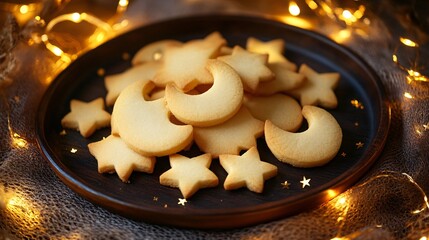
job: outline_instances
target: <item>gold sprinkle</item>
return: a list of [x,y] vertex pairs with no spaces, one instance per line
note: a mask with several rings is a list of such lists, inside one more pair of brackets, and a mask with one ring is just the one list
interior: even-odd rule
[[186,205],[184,204],[188,202],[187,201],[185,198],[181,199],[183,198],[178,198],[178,204],[184,206]]
[[429,130],[429,123],[427,124],[423,124],[423,127],[425,131]]
[[354,123],[355,127],[358,127],[360,125],[358,124],[360,123],[356,122]]
[[99,68],[97,71],[97,75],[100,76],[104,76],[105,74],[105,70],[103,68]]
[[77,151],[77,149],[73,148],[69,151],[72,153],[76,153]]
[[364,107],[363,104],[358,101],[359,100],[354,99],[352,101],[351,99],[351,104],[358,109],[362,109],[363,111]]
[[344,152],[342,152],[341,155],[342,157],[346,157],[347,154]]
[[291,185],[286,179],[285,181],[280,184],[283,186],[283,189],[289,189],[290,184]]
[[306,186],[310,186],[310,180],[312,179],[306,179],[305,175],[304,177],[303,175],[303,180],[300,181],[301,184],[302,182],[302,188],[305,188]]
[[59,134],[62,136],[66,135],[67,134],[66,130],[63,129]]
[[154,196],[153,199],[153,201],[158,201],[158,197]]
[[164,204],[164,208],[167,208],[169,206],[166,204]]
[[358,142],[355,144],[357,148],[358,149],[363,147],[364,145],[364,143],[363,143],[359,141],[360,142]]

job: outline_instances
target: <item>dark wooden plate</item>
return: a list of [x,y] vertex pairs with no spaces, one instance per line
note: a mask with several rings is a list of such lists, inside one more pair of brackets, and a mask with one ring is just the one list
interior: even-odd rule
[[[212,15],[180,18],[157,23],[134,30],[111,40],[80,57],[59,75],[47,90],[42,100],[36,121],[38,140],[41,149],[52,168],[62,181],[73,190],[90,201],[123,216],[152,223],[184,227],[205,229],[241,227],[264,222],[311,209],[334,197],[357,181],[370,167],[382,150],[388,131],[390,120],[390,109],[383,92],[382,87],[374,71],[360,58],[350,50],[316,33],[283,24],[272,20],[247,16],[234,16]],[[101,139],[110,134],[110,129],[106,128],[98,131],[88,139],[82,138],[77,131],[68,130],[66,135],[61,135],[62,128],[60,124],[62,117],[70,111],[69,103],[72,98],[89,101],[106,95],[103,78],[96,74],[99,69],[104,69],[107,74],[118,73],[130,67],[130,60],[124,60],[124,54],[132,56],[141,47],[151,42],[164,39],[177,39],[183,41],[204,37],[214,31],[219,31],[227,40],[230,45],[245,45],[246,39],[251,36],[265,41],[277,38],[283,39],[287,42],[285,55],[299,65],[305,63],[320,72],[328,72],[335,71],[341,73],[341,80],[336,92],[339,102],[339,107],[330,111],[342,126],[344,138],[339,153],[330,163],[322,167],[307,169],[294,168],[275,159],[267,147],[263,138],[258,140],[258,148],[262,159],[278,166],[279,174],[266,182],[264,192],[259,194],[243,189],[232,191],[224,191],[223,186],[226,174],[215,158],[210,169],[219,177],[220,183],[218,187],[200,190],[183,206],[177,203],[181,195],[178,189],[161,186],[158,181],[160,174],[169,169],[168,157],[158,158],[154,174],[133,173],[128,184],[122,183],[115,174],[98,174],[97,169],[97,161],[88,153],[87,144]],[[310,185],[303,188],[300,182],[304,176],[311,179]],[[194,148],[183,155],[198,155],[198,149]],[[284,181],[291,183],[288,189],[283,186]],[[77,149],[75,153],[70,152],[72,148]],[[353,104],[356,99],[361,105]],[[364,143],[361,148],[358,143]]]

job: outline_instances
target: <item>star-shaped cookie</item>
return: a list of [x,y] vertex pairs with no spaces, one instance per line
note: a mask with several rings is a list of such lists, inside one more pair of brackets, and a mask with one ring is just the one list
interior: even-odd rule
[[213,82],[213,78],[206,68],[206,63],[209,58],[217,57],[221,47],[226,44],[226,40],[221,37],[220,34],[215,32],[201,40],[192,40],[180,46],[171,47],[165,50],[163,60],[163,64],[160,70],[156,75],[153,80],[157,86],[165,86],[167,83],[172,82],[180,89],[186,92],[199,84],[208,84]]
[[274,74],[267,66],[268,55],[264,54],[254,53],[247,51],[239,46],[234,46],[233,50],[231,55],[229,55],[218,57],[218,59],[228,64],[238,73],[242,80],[245,89],[251,92],[255,91],[260,81],[262,82],[274,79]]
[[211,153],[213,157],[217,157],[221,154],[239,154],[240,151],[244,149],[248,149],[256,145],[256,138],[260,137],[263,133],[264,126],[264,122],[254,118],[246,107],[242,106],[238,112],[231,118],[225,122],[211,127],[194,127],[194,140],[198,147],[204,152]]
[[107,90],[106,101],[106,105],[113,106],[117,98],[122,90],[126,88],[130,84],[140,80],[144,80],[148,81],[152,80],[155,75],[158,71],[162,63],[155,61],[150,62],[145,62],[138,65],[134,66],[127,70],[121,73],[106,76],[104,80],[105,86]]
[[225,170],[226,170],[228,174],[226,178],[224,184],[224,189],[229,190],[237,189],[243,187],[247,187],[251,191],[259,193],[263,192],[265,179],[266,180],[273,177],[277,175],[277,168],[275,165],[265,162],[261,161],[258,151],[256,147],[252,147],[246,152],[242,156],[236,155],[220,155],[219,157],[220,163]]
[[260,40],[250,36],[247,40],[246,47],[247,50],[252,52],[264,54],[269,54],[268,63],[281,63],[287,67],[290,71],[296,71],[296,64],[290,61],[285,57],[284,58],[283,52],[285,48],[285,43],[283,39],[275,39],[265,42]]
[[127,182],[129,177],[133,171],[137,171],[141,172],[152,173],[154,169],[154,166],[156,161],[155,157],[147,157],[139,154],[130,149],[120,137],[111,135],[106,138],[100,141],[88,144],[89,151],[96,159],[98,163],[98,173],[109,173],[116,172],[118,176],[123,182]]
[[336,96],[333,90],[337,85],[339,81],[340,74],[335,72],[327,73],[318,73],[305,64],[303,64],[298,71],[306,77],[306,82],[298,88],[291,91],[290,90],[290,94],[299,99],[302,106],[306,105],[310,105],[319,106],[331,109],[337,107],[338,104]]
[[170,155],[170,161],[171,169],[161,174],[160,178],[160,182],[162,185],[179,188],[184,198],[189,198],[196,192],[200,189],[203,188],[213,187],[218,185],[218,179],[216,175],[211,171],[209,169],[211,162],[211,154],[204,154],[193,158],[189,158],[178,154],[173,154],[175,155]]
[[296,88],[303,84],[305,77],[304,75],[290,70],[282,63],[269,63],[268,66],[270,70],[274,73],[275,77],[273,80],[269,81],[260,82],[254,94],[266,96],[271,95],[277,93],[286,93],[291,90]]
[[111,117],[109,113],[104,110],[104,102],[102,98],[98,98],[90,102],[85,102],[73,99],[70,103],[71,112],[68,113],[61,121],[61,125],[65,128],[75,129],[79,130],[82,136],[88,137],[94,133],[97,129],[109,126]]

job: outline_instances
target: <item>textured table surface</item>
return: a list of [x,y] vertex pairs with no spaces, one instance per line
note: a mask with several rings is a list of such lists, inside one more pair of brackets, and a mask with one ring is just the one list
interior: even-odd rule
[[[334,199],[313,210],[271,222],[249,227],[224,231],[204,231],[169,227],[138,222],[113,214],[87,201],[65,186],[56,176],[42,156],[37,146],[34,125],[34,120],[38,104],[47,86],[45,80],[55,71],[51,54],[41,47],[32,47],[20,40],[2,56],[2,67],[5,61],[14,62],[14,68],[6,72],[11,84],[0,84],[0,200],[9,199],[5,202],[0,202],[0,239],[45,238],[56,239],[171,239],[225,239],[230,238],[253,239],[327,239],[346,236],[352,239],[396,239],[400,238],[417,239],[429,235],[429,207],[425,201],[425,192],[429,191],[429,82],[406,81],[408,73],[392,62],[392,54],[398,51],[398,56],[410,62],[412,58],[402,50],[399,38],[408,36],[419,39],[419,52],[422,59],[429,57],[426,30],[405,16],[413,10],[408,8],[390,8],[392,2],[381,1],[368,8],[370,23],[367,36],[353,32],[351,38],[341,43],[355,51],[374,68],[385,88],[392,111],[392,122],[385,148],[374,165],[357,184]],[[131,27],[136,27],[172,17],[209,13],[241,13],[264,16],[281,15],[283,5],[276,0],[248,3],[244,1],[172,1],[133,1],[125,15],[132,23]],[[25,149],[12,145],[12,132],[18,134],[29,142]],[[425,27],[424,17],[417,15],[411,17]],[[331,29],[316,27],[315,31],[328,35]],[[348,204],[338,207],[339,199],[346,199]]]

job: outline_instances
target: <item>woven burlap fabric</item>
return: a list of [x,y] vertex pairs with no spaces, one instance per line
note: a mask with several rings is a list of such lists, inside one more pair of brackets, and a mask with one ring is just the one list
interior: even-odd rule
[[[424,195],[429,189],[429,131],[421,127],[429,122],[429,86],[422,83],[406,83],[406,73],[398,68],[392,61],[392,53],[397,43],[394,32],[387,22],[374,17],[369,37],[353,36],[353,40],[344,43],[367,61],[375,70],[383,84],[392,108],[392,121],[386,146],[376,163],[358,183],[340,196],[346,196],[349,202],[346,206],[338,205],[338,197],[314,210],[271,222],[245,228],[225,231],[205,231],[175,228],[138,222],[114,214],[85,200],[65,186],[56,176],[42,156],[37,146],[34,125],[37,106],[47,86],[43,80],[54,71],[52,56],[43,48],[29,47],[23,41],[19,42],[13,50],[16,65],[11,76],[12,84],[2,88],[2,99],[0,107],[0,194],[7,196],[19,196],[26,201],[27,208],[10,211],[0,203],[0,239],[182,239],[279,239],[328,239],[345,235],[355,239],[398,239],[402,238],[417,239],[429,232],[429,210],[425,208]],[[146,1],[137,2],[130,11],[130,18],[137,25],[175,16],[191,14],[195,12],[224,11],[232,12],[237,11],[237,5],[230,2],[214,3],[215,7],[202,9],[200,4],[189,6],[185,4],[173,7]],[[24,138],[29,142],[27,148],[22,149],[11,146],[9,127]],[[404,97],[405,91],[415,97],[411,99]]]

